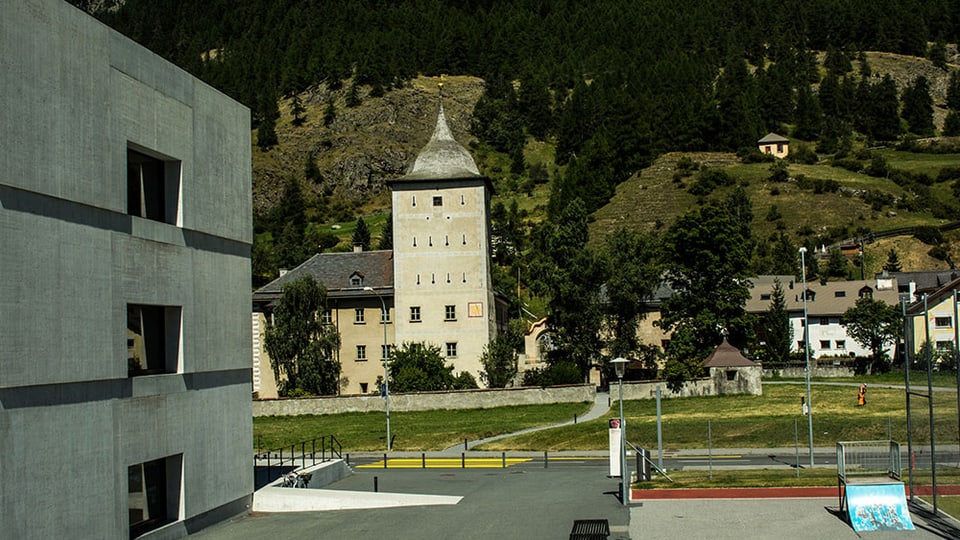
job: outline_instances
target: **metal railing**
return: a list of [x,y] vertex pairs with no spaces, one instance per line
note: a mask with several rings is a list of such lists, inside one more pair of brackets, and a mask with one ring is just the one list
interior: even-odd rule
[[291,470],[300,469],[336,459],[342,459],[342,443],[332,435],[325,435],[271,450],[261,451],[258,442],[258,450],[254,455],[254,475],[255,483],[258,488],[268,484],[275,479]]

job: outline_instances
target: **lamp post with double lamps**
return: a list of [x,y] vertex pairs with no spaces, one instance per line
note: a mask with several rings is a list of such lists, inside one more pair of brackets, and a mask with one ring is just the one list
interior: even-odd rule
[[627,470],[626,453],[626,433],[623,410],[623,391],[622,380],[628,360],[621,357],[610,361],[614,366],[618,380],[619,392],[619,422],[621,431],[620,444],[620,461],[621,483],[621,500],[623,505],[628,505],[629,475]]
[[806,363],[805,375],[808,424],[809,450],[810,468],[814,467],[813,424],[812,419],[811,384],[810,382],[811,374],[810,367],[808,315],[807,308],[807,290],[805,276],[805,254],[807,251],[806,247],[800,246],[799,251],[801,258],[801,268],[803,304],[803,314],[804,348]]
[[388,318],[388,312],[383,297],[371,287],[365,286],[362,290],[374,293],[380,301],[382,309],[381,314],[381,324],[383,327],[383,345],[382,349],[384,372],[384,380],[383,384],[385,404],[387,449],[388,451],[392,450],[392,446],[390,424],[390,411],[389,380],[388,363],[389,357],[387,343],[387,333],[386,326]]

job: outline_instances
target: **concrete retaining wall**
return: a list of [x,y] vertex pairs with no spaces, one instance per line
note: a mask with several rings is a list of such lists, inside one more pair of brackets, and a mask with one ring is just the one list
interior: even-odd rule
[[[528,388],[490,389],[399,394],[390,394],[390,411],[415,411],[449,409],[466,409],[489,408],[505,406],[579,402],[591,402],[595,400],[596,388],[590,384],[545,388],[536,387]],[[292,399],[258,400],[253,402],[253,417],[268,416],[291,416],[309,414],[319,415],[352,412],[384,411],[384,400],[379,396],[361,396],[315,397]]]

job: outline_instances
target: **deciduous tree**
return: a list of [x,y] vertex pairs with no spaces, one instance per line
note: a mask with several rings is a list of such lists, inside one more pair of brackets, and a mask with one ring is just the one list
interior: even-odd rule
[[665,330],[674,332],[667,353],[666,373],[671,388],[679,388],[686,380],[702,373],[702,361],[712,348],[721,342],[723,331],[728,332],[731,343],[739,348],[752,342],[753,317],[745,312],[744,305],[749,296],[748,279],[751,275],[750,264],[753,243],[750,226],[752,219],[750,201],[739,187],[725,200],[708,204],[701,209],[693,210],[680,217],[664,236],[663,245],[667,267],[666,280],[675,293],[661,304],[662,317],[658,324]]
[[275,377],[279,381],[279,393],[284,396],[303,394],[329,395],[337,393],[340,368],[335,353],[339,346],[339,335],[334,327],[323,325],[320,315],[326,308],[326,290],[310,276],[305,276],[284,285],[279,299],[267,326],[265,336],[265,346],[270,358]]
[[902,319],[899,306],[893,306],[866,296],[858,299],[855,305],[844,312],[841,318],[841,324],[845,326],[848,334],[859,344],[871,350],[871,364],[868,370],[873,373],[890,371],[890,359],[886,357],[884,349],[886,345],[894,341],[902,329]]
[[390,392],[408,392],[450,390],[454,384],[453,367],[446,364],[439,346],[418,342],[407,342],[391,351],[389,364],[390,384]]

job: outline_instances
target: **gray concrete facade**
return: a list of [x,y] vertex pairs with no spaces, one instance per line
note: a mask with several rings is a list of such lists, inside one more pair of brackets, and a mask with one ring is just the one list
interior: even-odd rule
[[[4,133],[0,151],[0,516],[0,538],[129,538],[133,507],[145,507],[154,478],[162,478],[164,514],[142,537],[171,539],[246,510],[252,498],[250,374],[249,255],[252,238],[249,110],[61,0],[0,0],[0,122]],[[164,361],[149,372],[131,369],[131,307],[160,308]],[[163,171],[156,176],[131,176],[131,157],[142,154]],[[162,474],[149,473],[141,491],[133,494],[133,468],[162,462]],[[141,178],[141,202],[131,203],[131,178]],[[155,204],[159,200],[160,216],[130,210]],[[160,195],[150,191],[154,179],[161,183]]]

